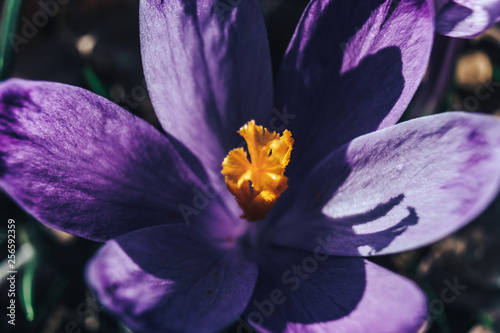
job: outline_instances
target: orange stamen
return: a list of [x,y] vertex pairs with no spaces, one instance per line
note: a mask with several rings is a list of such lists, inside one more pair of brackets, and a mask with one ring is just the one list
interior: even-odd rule
[[225,182],[229,191],[233,194],[244,213],[242,217],[250,221],[263,219],[273,207],[276,201],[287,187],[288,178],[284,174],[285,169],[289,162],[292,148],[294,141],[289,130],[285,130],[281,136],[275,132],[270,132],[262,126],[257,126],[253,120],[245,124],[238,132],[246,141],[251,160],[248,159],[247,153],[242,147],[231,150],[222,163],[222,173],[225,177]]

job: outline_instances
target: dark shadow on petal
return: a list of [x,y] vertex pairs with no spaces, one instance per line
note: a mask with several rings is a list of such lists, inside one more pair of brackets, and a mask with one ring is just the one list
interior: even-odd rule
[[259,277],[252,298],[243,315],[247,323],[252,322],[273,332],[284,332],[287,323],[310,324],[335,320],[346,316],[356,308],[366,289],[366,276],[363,258],[353,257],[338,257],[286,248],[268,250],[259,266]]
[[[277,204],[273,212],[273,220],[288,207],[302,181],[320,161],[333,151],[353,139],[359,136],[376,130],[381,121],[387,116],[400,97],[405,83],[402,70],[401,50],[393,46],[381,50],[375,54],[365,57],[356,68],[341,74],[340,81],[347,83],[341,87],[320,87],[323,94],[332,94],[336,97],[332,98],[311,101],[310,111],[307,118],[299,119],[298,117],[290,122],[290,129],[295,140],[290,162],[285,174],[289,179],[288,184],[289,188]],[[350,173],[348,164],[344,162],[345,168],[339,173],[343,176],[336,176],[338,184],[329,187],[328,191],[335,190],[340,186]],[[383,112],[366,113],[366,100],[371,100],[373,107],[378,109],[383,108]],[[349,110],[349,112],[334,112],[337,110]],[[361,120],[360,117],[370,117],[369,121],[365,119]],[[337,131],[330,130],[333,124]],[[366,75],[367,71],[374,75]],[[379,66],[385,62],[386,66]],[[363,78],[362,82],[356,78]],[[321,121],[326,118],[330,121]]]
[[353,225],[357,225],[369,222],[384,216],[391,210],[402,202],[404,198],[403,193],[397,196],[392,198],[388,201],[384,203],[381,203],[372,210],[364,213],[358,214],[340,219],[335,219],[335,221],[346,224]]
[[[308,163],[297,163],[303,170],[304,164],[313,165],[335,149],[359,136],[376,130],[384,118],[389,114],[401,95],[405,83],[402,73],[401,51],[396,47],[387,47],[370,56],[366,56],[355,68],[344,73],[340,76],[339,80],[344,83],[341,89],[337,88],[325,89],[325,94],[331,94],[333,98],[323,99],[320,105],[317,100],[307,120],[312,126],[307,129],[308,135],[303,139],[296,139],[297,157],[307,156]],[[367,107],[373,107],[378,112],[367,112]],[[312,130],[322,136],[318,138],[311,134]],[[332,131],[333,123],[336,131]]]
[[[357,234],[355,231],[355,226],[375,221],[382,218],[395,209],[400,209],[404,202],[405,194],[401,193],[384,202],[380,202],[373,208],[365,212],[339,218],[332,218],[322,214],[321,219],[328,219],[330,224],[335,226],[335,230],[341,231],[341,238],[346,239],[346,242],[330,244],[334,247],[342,248],[344,252],[349,247],[348,253],[356,253],[358,248],[362,246],[367,246],[371,247],[371,255],[378,253],[385,248],[398,236],[409,227],[418,223],[418,215],[414,207],[407,206],[408,215],[388,229],[377,232],[366,234]],[[338,150],[336,154],[339,158],[327,161],[335,165],[333,181],[323,182],[312,188],[319,189],[316,194],[311,193],[307,195],[313,199],[307,203],[306,210],[321,212],[327,203],[344,183],[352,171],[350,164],[346,159],[346,156],[349,145],[346,145]],[[400,138],[395,142],[391,142],[387,144],[380,145],[380,151],[373,153],[366,157],[366,160],[357,160],[358,168],[369,163],[371,158],[376,158],[384,153],[384,148],[389,147],[394,150],[412,137],[416,133],[408,133],[406,137]],[[446,132],[449,128],[445,128],[433,134],[435,135],[443,135],[442,132]]]
[[[355,61],[353,55],[345,59],[345,46],[366,22],[370,16],[385,1],[370,1],[348,6],[339,1],[338,5],[333,4],[325,7],[321,17],[312,23],[312,30],[309,34],[308,45],[321,45],[321,52],[317,52],[319,46],[312,46],[304,49],[295,44],[296,53],[288,55],[289,60],[283,65],[276,84],[276,108],[281,111],[286,107],[290,114],[297,115],[287,127],[295,138],[294,152],[287,172],[292,183],[297,174],[304,174],[327,154],[358,136],[376,130],[384,118],[389,114],[401,95],[405,86],[401,50],[396,46],[386,47],[373,54],[365,56],[361,61],[349,70],[342,72],[342,67],[346,67],[344,61]],[[354,12],[347,12],[340,22],[337,11],[340,8]],[[322,30],[331,31],[331,34],[314,33]],[[332,19],[339,22],[332,31]],[[367,112],[370,107],[374,112]],[[308,33],[299,30],[303,35]]]
[[[409,206],[405,208],[408,210],[408,215],[395,225],[387,229],[377,232],[366,234],[356,234],[352,228],[349,231],[353,233],[350,235],[351,241],[347,244],[341,244],[344,248],[347,246],[352,248],[351,252],[355,252],[361,246],[371,246],[370,255],[374,255],[389,246],[395,238],[400,235],[409,227],[418,224],[418,217],[415,208]],[[391,207],[391,205],[381,204],[371,211],[367,213],[341,219],[332,219],[332,223],[342,223],[349,227],[373,221],[387,214],[395,206]],[[398,198],[402,196],[402,195],[390,200],[392,201]],[[382,210],[379,209],[383,206]],[[389,210],[384,210],[390,208]]]
[[[340,80],[345,83],[341,90],[334,87],[317,87],[325,94],[332,94],[334,98],[311,101],[312,105],[307,118],[297,118],[291,121],[290,126],[292,134],[295,140],[290,163],[285,173],[289,180],[289,188],[277,204],[273,213],[275,218],[286,211],[303,180],[320,161],[333,151],[353,139],[359,136],[376,130],[381,121],[387,116],[399,98],[403,90],[405,82],[402,73],[401,51],[396,47],[388,47],[372,55],[365,57],[357,67],[342,74]],[[351,172],[347,163],[339,161],[338,165],[346,166],[335,175],[337,184],[330,186],[322,192],[335,190],[339,187]],[[371,101],[374,108],[383,108],[384,112],[366,113],[367,100]],[[318,142],[318,132],[322,136]],[[368,71],[374,75],[365,75]],[[336,112],[336,110],[345,110],[345,112]],[[333,124],[336,131],[331,131]],[[361,118],[369,116],[369,120]],[[385,66],[379,65],[385,62]]]

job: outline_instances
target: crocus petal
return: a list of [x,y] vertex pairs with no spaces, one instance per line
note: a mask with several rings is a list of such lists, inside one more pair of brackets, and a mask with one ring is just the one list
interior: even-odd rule
[[275,226],[274,230],[264,231],[277,243],[311,249],[311,244],[319,235],[329,235],[330,253],[345,255],[368,255],[393,253],[412,249],[429,244],[453,232],[476,217],[494,198],[500,187],[500,123],[497,117],[457,112],[443,114],[416,119],[360,137],[331,154],[314,169],[310,177],[305,181],[289,211]]
[[136,332],[213,332],[230,324],[241,314],[250,299],[257,276],[257,268],[255,264],[243,260],[233,251],[214,247],[197,229],[187,225],[162,225],[139,230],[126,234],[108,242],[91,261],[87,268],[87,280],[95,290],[101,303]]
[[[0,186],[25,209],[42,222],[61,230],[92,240],[104,241],[135,229],[162,223],[185,222],[183,212],[178,206],[182,203],[192,206],[196,194],[192,189],[203,188],[204,175],[195,175],[190,168],[194,163],[187,165],[168,140],[152,126],[105,99],[80,88],[55,83],[27,81],[14,79],[0,85]],[[210,210],[207,205],[205,212]]]
[[437,11],[436,16],[436,30],[440,33],[452,37],[470,38],[479,35],[500,20],[500,0],[438,0],[435,2]]
[[[286,249],[271,251],[268,264],[259,266],[259,278],[252,298],[244,314],[245,322],[250,323],[261,332],[287,332],[291,333],[314,332],[357,333],[370,332],[416,332],[426,317],[426,298],[414,283],[362,258],[328,256],[318,252],[310,253]],[[246,323],[240,321],[241,327]]]
[[266,33],[260,6],[258,0],[233,0],[229,1],[209,0],[188,1],[184,0],[140,0],[140,13],[141,45],[144,69],[150,95],[158,117],[164,129],[187,147],[211,170],[219,175],[223,158],[229,150],[240,145],[241,139],[236,132],[243,124],[252,119],[265,126],[272,109],[272,82],[270,56]]
[[[290,168],[294,168],[294,158],[300,157],[301,169],[314,165],[334,149],[361,135],[396,123],[412,98],[424,74],[431,50],[434,30],[432,9],[426,0],[383,1],[379,0],[360,1],[312,0],[307,7],[287,51],[276,84],[276,105],[296,141]],[[294,170],[288,170],[290,182],[294,183]]]

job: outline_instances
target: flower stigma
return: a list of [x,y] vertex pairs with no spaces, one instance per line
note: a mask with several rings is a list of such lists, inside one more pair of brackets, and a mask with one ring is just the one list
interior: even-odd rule
[[253,119],[239,129],[238,133],[245,139],[250,159],[243,147],[232,149],[225,158],[222,164],[222,171],[228,190],[235,196],[236,200],[243,212],[242,217],[249,221],[254,221],[263,219],[273,207],[280,196],[288,187],[287,183],[288,179],[284,174],[285,169],[289,162],[292,148],[294,141],[289,130],[285,130],[282,135],[272,132],[262,126],[256,125]]

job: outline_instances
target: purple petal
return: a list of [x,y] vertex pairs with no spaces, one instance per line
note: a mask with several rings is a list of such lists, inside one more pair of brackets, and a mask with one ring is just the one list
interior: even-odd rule
[[[244,314],[247,323],[251,323],[262,332],[333,332],[337,333],[388,332],[415,332],[422,324],[426,314],[426,298],[414,283],[364,259],[323,255],[318,252],[308,253],[290,250],[275,250],[270,255],[270,260],[266,265],[259,265],[259,278],[252,298]],[[246,322],[240,321],[240,326],[244,326]]]
[[[409,103],[423,76],[428,62],[433,39],[433,15],[427,0],[379,1],[328,1],[312,0],[305,11],[287,51],[276,84],[276,98],[278,109],[286,109],[288,126],[296,140],[290,168],[294,169],[293,162],[299,155],[303,164],[314,165],[330,152],[358,136],[396,123]],[[293,182],[294,171],[287,170]],[[300,170],[308,167],[302,164]]]
[[205,180],[192,172],[190,167],[195,163],[187,164],[179,155],[169,141],[152,126],[105,99],[83,89],[56,83],[26,81],[14,79],[0,85],[0,186],[25,209],[42,222],[61,230],[92,240],[104,241],[130,231],[152,225],[185,221],[179,207],[181,203],[193,204],[194,188],[201,187]]
[[234,251],[215,247],[197,230],[188,225],[164,225],[138,230],[119,237],[105,244],[87,267],[87,279],[96,292],[101,303],[136,332],[211,332],[221,329],[235,321],[245,308],[251,296],[257,276],[257,268],[255,264],[242,260]]
[[252,119],[261,124],[269,123],[272,105],[272,81],[269,49],[261,9],[257,0],[234,1],[204,0],[193,1],[181,0],[142,0],[140,4],[140,21],[143,64],[150,94],[157,114],[164,129],[191,150],[209,170],[219,174],[223,158],[229,150],[240,145],[241,139],[236,132],[243,124]]
[[457,112],[443,114],[416,119],[360,137],[328,156],[305,181],[287,215],[277,222],[273,230],[262,230],[275,242],[286,245],[312,249],[310,244],[320,235],[329,235],[330,253],[344,255],[368,255],[393,253],[412,249],[429,244],[451,233],[469,222],[484,210],[498,192],[500,184],[500,123],[497,117]]
[[436,30],[440,33],[452,37],[470,38],[479,35],[500,20],[500,0],[436,0],[435,4],[437,12],[436,15]]

